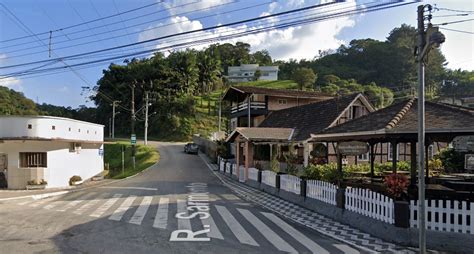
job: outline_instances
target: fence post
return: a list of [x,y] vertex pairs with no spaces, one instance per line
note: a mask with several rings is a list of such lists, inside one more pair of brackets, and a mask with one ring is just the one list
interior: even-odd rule
[[394,219],[395,223],[394,223],[396,227],[409,228],[410,226],[410,211],[409,202],[405,201],[394,201]]
[[257,181],[259,183],[263,182],[262,181],[262,170],[258,170]]
[[233,172],[233,164],[231,164],[230,168],[229,166],[230,170],[230,175],[232,178]]
[[304,197],[305,199],[306,197],[307,182],[306,179],[300,179],[300,196]]
[[280,189],[280,174],[276,174],[275,177],[275,188]]
[[345,192],[346,188],[344,187],[338,187],[336,190],[336,206],[342,209],[345,209]]

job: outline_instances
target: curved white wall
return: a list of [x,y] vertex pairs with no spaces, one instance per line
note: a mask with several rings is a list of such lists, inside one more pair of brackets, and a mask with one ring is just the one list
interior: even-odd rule
[[[103,130],[104,126],[96,124],[70,119],[46,116],[0,116],[0,138],[17,138],[21,137],[26,138],[66,139],[69,140],[94,141],[103,141]],[[30,130],[27,125],[32,125]]]

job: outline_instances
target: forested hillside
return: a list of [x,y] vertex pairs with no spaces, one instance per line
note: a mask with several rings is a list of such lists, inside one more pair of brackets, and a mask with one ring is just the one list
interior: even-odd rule
[[[225,77],[228,66],[252,63],[263,65],[279,65],[279,81],[257,81],[240,84],[278,88],[316,90],[336,96],[357,92],[364,93],[376,108],[383,108],[395,101],[416,95],[417,69],[413,54],[416,30],[412,27],[404,25],[392,30],[385,41],[370,39],[357,39],[334,50],[324,51],[310,59],[280,61],[274,61],[267,50],[251,52],[251,45],[243,42],[215,44],[200,50],[191,49],[170,52],[166,55],[159,53],[147,58],[127,60],[120,64],[111,64],[105,70],[94,88],[95,94],[92,99],[98,108],[81,107],[76,109],[55,106],[46,104],[36,105],[21,94],[2,87],[0,91],[0,114],[45,114],[68,117],[104,124],[108,126],[112,113],[112,101],[118,101],[116,120],[116,135],[126,137],[130,136],[132,96],[133,89],[137,123],[135,128],[139,137],[143,135],[145,98],[148,93],[150,106],[149,137],[172,140],[187,140],[194,132],[206,135],[217,130],[218,119],[219,98],[230,84]],[[427,99],[435,99],[443,97],[474,96],[474,72],[468,71],[447,69],[445,57],[438,48],[430,53],[426,68]],[[227,105],[222,105],[224,117]],[[226,124],[225,116],[222,124],[224,131]]]

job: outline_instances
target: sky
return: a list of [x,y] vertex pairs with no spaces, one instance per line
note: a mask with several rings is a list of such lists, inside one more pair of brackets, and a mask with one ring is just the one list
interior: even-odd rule
[[[167,0],[160,1],[153,0],[0,0],[0,67],[4,66],[51,59],[138,42],[162,36],[209,27],[328,2],[328,0]],[[194,48],[202,48],[211,43],[235,42],[242,41],[252,45],[252,51],[267,49],[274,59],[311,59],[317,56],[319,51],[334,49],[355,39],[371,38],[384,41],[392,29],[405,23],[416,27],[416,11],[418,3],[354,16],[347,16],[306,25],[289,27],[227,40],[214,40],[202,45],[195,45]],[[29,98],[39,103],[46,103],[76,108],[81,105],[94,106],[87,98],[91,93],[82,87],[93,87],[102,76],[102,72],[112,62],[120,64],[126,57],[118,59],[92,65],[74,67],[73,70],[67,68],[50,75],[39,74],[31,76],[15,77],[0,80],[0,85],[22,92]],[[447,67],[453,69],[474,70],[474,20],[474,0],[434,0],[423,2],[440,8],[433,15],[433,24],[465,20],[470,21],[440,26],[444,28],[470,32],[465,33],[448,30],[440,30],[447,38],[441,49],[447,60]],[[62,66],[115,56],[120,56],[143,50],[157,50],[177,44],[178,38],[171,38],[100,53],[93,57],[58,62],[40,68]],[[179,38],[179,42],[191,42],[201,38],[208,38],[235,34],[284,21],[287,17],[273,17],[264,22],[260,21],[202,32],[198,36],[186,36]],[[368,0],[362,1],[349,1],[328,6],[324,10],[313,9],[310,14],[325,14],[374,4]],[[40,64],[9,69],[0,69],[0,77],[4,74],[39,67]],[[444,9],[472,11],[464,16],[455,16],[461,13]],[[180,48],[165,48],[165,54],[172,50],[180,50]],[[112,15],[116,15],[110,18],[94,21]]]

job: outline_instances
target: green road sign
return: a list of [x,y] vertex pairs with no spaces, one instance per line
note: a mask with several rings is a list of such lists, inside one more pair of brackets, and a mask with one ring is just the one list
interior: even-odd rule
[[131,144],[134,145],[136,144],[136,136],[137,135],[133,134],[131,136]]

